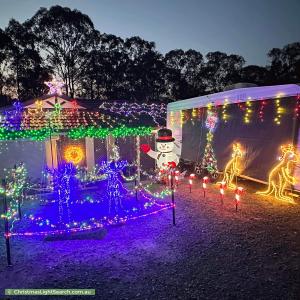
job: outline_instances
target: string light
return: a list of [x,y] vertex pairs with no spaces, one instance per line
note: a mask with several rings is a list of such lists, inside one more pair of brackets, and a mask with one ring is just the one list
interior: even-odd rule
[[294,114],[297,119],[299,117],[300,109],[300,95],[297,95],[296,98],[296,105],[294,110]]
[[259,115],[259,119],[262,123],[264,120],[264,110],[267,103],[265,100],[261,100],[260,102]]
[[247,124],[250,123],[251,118],[253,113],[252,106],[252,102],[250,96],[248,99],[250,100],[246,101],[246,106],[244,118],[244,122]]
[[0,193],[6,195],[8,202],[8,208],[6,214],[2,214],[1,217],[2,218],[10,220],[15,220],[18,212],[19,204],[20,199],[21,201],[23,191],[27,184],[27,170],[24,163],[20,163],[20,164],[11,169],[7,170],[6,171],[5,179],[6,183],[6,187],[0,187]]
[[181,125],[181,128],[184,123],[185,119],[185,115],[183,111],[180,111],[180,127]]
[[280,125],[281,124],[281,120],[283,112],[283,108],[281,106],[280,95],[278,95],[275,100],[275,111],[276,109],[274,121],[277,125]]
[[194,108],[192,110],[192,117],[193,119],[197,118],[197,110],[198,109]]
[[224,100],[224,102],[222,108],[222,119],[226,124],[228,120],[227,108],[229,103],[229,102],[227,98]]
[[268,179],[268,187],[266,191],[258,192],[256,193],[263,195],[274,195],[276,199],[284,201],[291,203],[295,203],[294,202],[293,198],[285,195],[284,193],[288,185],[293,185],[296,183],[296,179],[293,175],[293,169],[299,160],[299,157],[293,145],[291,144],[281,146],[281,155],[279,163],[275,165],[273,169],[270,171]]
[[134,120],[138,121],[142,118],[147,122],[150,117],[151,123],[153,122],[156,126],[160,126],[165,124],[165,120],[167,115],[167,107],[164,103],[158,104],[153,103],[151,104],[143,103],[143,104],[123,102],[103,102],[98,108],[105,113],[107,112],[111,114],[112,113],[120,117],[124,116],[129,117]]
[[208,105],[207,116],[205,124],[208,129],[208,132],[206,136],[206,145],[204,151],[204,153],[201,164],[201,170],[204,171],[208,172],[212,177],[216,176],[217,172],[217,162],[212,145],[213,135],[213,133],[216,128],[218,122],[218,118],[216,112],[213,112],[210,105]]
[[72,139],[78,139],[86,137],[105,138],[110,134],[116,138],[130,136],[142,136],[151,135],[154,128],[142,126],[130,128],[132,127],[127,127],[124,125],[119,127],[111,129],[105,128],[90,127],[86,128],[83,127],[72,129],[68,132],[67,136]]

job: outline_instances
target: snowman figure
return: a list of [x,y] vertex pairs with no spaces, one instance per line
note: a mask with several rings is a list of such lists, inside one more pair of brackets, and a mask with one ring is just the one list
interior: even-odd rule
[[148,144],[141,144],[141,151],[145,153],[151,157],[156,160],[159,170],[166,170],[170,167],[174,168],[178,165],[179,161],[179,153],[180,151],[178,147],[174,142],[176,140],[172,136],[172,130],[165,128],[158,130],[158,137],[156,140],[156,145],[157,151],[153,151]]

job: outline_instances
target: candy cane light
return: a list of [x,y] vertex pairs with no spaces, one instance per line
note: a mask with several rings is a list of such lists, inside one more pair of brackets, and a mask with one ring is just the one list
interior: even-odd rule
[[203,177],[202,181],[202,185],[203,189],[204,199],[206,197],[206,193],[207,185],[209,181],[209,177],[208,176],[204,176],[206,177]]
[[244,188],[242,187],[237,187],[235,191],[235,199],[236,211],[238,210],[238,206],[241,198],[241,196],[244,192]]
[[224,194],[225,196],[226,183],[227,182],[223,181],[221,182],[220,183],[220,187],[219,185],[221,199],[221,203],[223,206]]
[[191,173],[193,174],[190,174],[189,180],[189,184],[190,194],[192,191],[193,180],[195,179],[195,174]]

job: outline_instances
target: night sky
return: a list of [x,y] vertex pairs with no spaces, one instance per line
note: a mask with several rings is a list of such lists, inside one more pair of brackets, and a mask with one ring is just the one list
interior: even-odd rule
[[22,22],[33,15],[40,6],[47,7],[57,4],[77,9],[90,16],[96,28],[101,32],[111,33],[124,38],[137,35],[147,40],[156,42],[157,48],[160,52],[165,53],[172,49],[180,48],[186,50],[190,48],[197,50],[204,54],[210,51],[223,51],[227,53],[235,53],[244,56],[248,64],[266,65],[267,61],[267,52],[274,47],[281,47],[289,43],[300,41],[300,0],[194,0],[67,0],[63,1],[43,0],[0,0],[0,27],[4,29],[10,18],[14,18]]

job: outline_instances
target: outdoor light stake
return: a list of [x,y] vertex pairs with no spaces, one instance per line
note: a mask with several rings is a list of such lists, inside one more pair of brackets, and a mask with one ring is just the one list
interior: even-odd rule
[[203,177],[202,185],[203,189],[204,199],[206,196],[206,192],[207,184],[209,179],[206,175],[205,177]]
[[192,191],[193,180],[195,179],[195,174],[190,174],[189,182],[189,186],[190,194]]
[[22,189],[21,198],[18,198],[18,212],[19,218],[21,221],[22,217],[21,207],[21,203],[20,199],[22,199],[24,202],[25,195],[24,188]]
[[235,191],[235,209],[237,213],[238,209],[238,205],[240,201],[240,198],[244,191],[245,190],[241,187],[237,187]]
[[135,194],[136,202],[138,199],[138,190],[137,183],[137,179],[135,176]]
[[5,222],[5,240],[6,244],[7,262],[8,266],[12,266],[11,259],[10,243],[10,239],[9,224],[7,216],[8,208],[7,204],[6,191],[6,181],[4,180],[2,180],[2,184],[4,188],[4,195],[3,200],[4,208]]
[[221,203],[223,206],[224,202],[224,197],[226,185],[226,183],[227,182],[224,181],[220,182],[220,195]]

